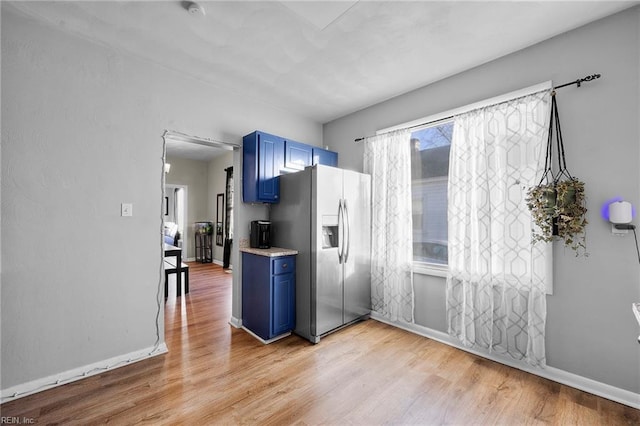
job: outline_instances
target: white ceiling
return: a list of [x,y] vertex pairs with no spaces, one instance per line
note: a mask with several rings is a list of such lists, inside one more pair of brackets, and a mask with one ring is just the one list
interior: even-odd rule
[[377,1],[200,1],[206,12],[205,16],[188,14],[186,1],[147,1],[3,2],[27,15],[47,22],[63,30],[141,57],[246,97],[278,107],[323,123],[474,67],[639,3],[634,1]]

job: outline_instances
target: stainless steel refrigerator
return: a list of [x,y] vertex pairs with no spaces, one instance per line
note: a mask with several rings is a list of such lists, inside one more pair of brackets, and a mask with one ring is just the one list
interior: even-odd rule
[[370,213],[370,176],[355,172],[322,165],[315,165],[297,173],[280,176],[280,202],[271,206],[272,242],[274,246],[298,250],[296,273],[296,322],[295,333],[315,343],[324,335],[351,323],[368,317],[371,308],[370,249],[371,242]]

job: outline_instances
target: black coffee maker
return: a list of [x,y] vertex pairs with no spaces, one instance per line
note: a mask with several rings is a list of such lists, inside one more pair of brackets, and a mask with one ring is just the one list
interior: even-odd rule
[[266,249],[271,247],[271,222],[267,221],[252,221],[250,225],[250,248],[257,248]]

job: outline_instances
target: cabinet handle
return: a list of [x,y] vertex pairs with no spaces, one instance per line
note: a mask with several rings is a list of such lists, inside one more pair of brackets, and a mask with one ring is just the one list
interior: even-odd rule
[[283,265],[282,263],[282,268],[285,269],[289,266],[285,263]]

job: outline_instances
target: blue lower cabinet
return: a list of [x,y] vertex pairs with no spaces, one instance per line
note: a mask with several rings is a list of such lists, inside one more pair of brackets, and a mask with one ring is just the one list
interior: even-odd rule
[[269,340],[293,330],[295,326],[295,256],[270,257],[242,252],[242,322],[243,326],[264,340]]

